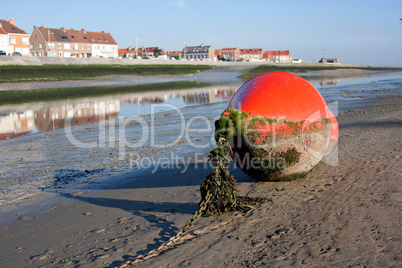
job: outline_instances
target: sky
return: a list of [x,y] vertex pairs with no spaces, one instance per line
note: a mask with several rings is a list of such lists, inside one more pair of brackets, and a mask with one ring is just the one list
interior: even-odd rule
[[19,0],[18,4],[0,10],[0,19],[15,19],[18,27],[31,34],[34,25],[50,28],[59,28],[64,27],[98,32],[103,31],[111,33],[120,48],[139,46],[158,46],[165,50],[182,50],[185,44],[193,46],[202,44],[211,45],[216,49],[227,47],[248,48],[262,48],[266,50],[289,50],[293,59],[301,59],[305,62],[318,62],[325,54],[325,58],[338,58],[342,64],[361,64],[395,66],[402,66],[402,0],[283,0],[279,1],[263,0],[134,0],[94,1],[90,0],[46,1]]

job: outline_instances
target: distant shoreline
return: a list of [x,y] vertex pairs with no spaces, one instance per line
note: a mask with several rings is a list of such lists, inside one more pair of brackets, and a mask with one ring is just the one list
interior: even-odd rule
[[0,56],[0,66],[23,65],[27,66],[28,65],[38,66],[43,65],[93,65],[91,64],[100,65],[178,65],[176,64],[185,65],[205,65],[228,66],[234,67],[238,66],[251,67],[262,65],[289,66],[321,66],[319,67],[327,66],[343,68],[345,67],[352,68],[350,67],[359,68],[398,68],[402,69],[402,66],[389,66],[365,64],[347,64],[315,63],[274,63],[263,61],[246,62],[208,61],[173,60],[130,59],[122,59],[92,58],[70,58],[24,57]]
[[308,63],[269,63],[264,61],[252,62],[231,62],[209,61],[161,60],[115,59],[91,58],[47,58],[25,57],[0,57],[0,83],[31,82],[65,81],[70,80],[92,80],[107,76],[124,75],[150,76],[161,75],[189,75],[204,71],[213,68],[217,68],[241,72],[244,74],[239,78],[246,80],[261,73],[277,71],[299,73],[324,72],[351,72],[374,71],[401,71],[402,67],[366,65],[336,64]]

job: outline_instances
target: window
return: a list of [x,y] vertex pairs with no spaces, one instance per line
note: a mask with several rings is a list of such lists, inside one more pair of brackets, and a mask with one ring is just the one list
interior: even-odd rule
[[70,44],[69,43],[65,43],[64,45],[64,49],[70,49]]
[[71,37],[73,40],[75,38],[72,34]]
[[101,42],[101,39],[99,38],[98,37],[98,41]]
[[108,42],[108,40],[106,39],[103,40],[106,42]]
[[60,37],[62,37],[62,39],[67,40],[68,40],[68,37],[64,35]]
[[93,38],[90,39],[93,41],[95,41],[95,39]]
[[86,35],[85,37],[84,35],[84,39],[87,39]]
[[34,49],[34,44],[31,44],[31,49]]
[[58,49],[61,49],[61,43],[58,43]]
[[39,46],[40,49],[44,48],[43,47],[43,43],[40,43]]
[[22,38],[22,43],[25,44],[29,44],[29,38]]
[[16,44],[16,38],[14,37],[10,37],[10,44]]

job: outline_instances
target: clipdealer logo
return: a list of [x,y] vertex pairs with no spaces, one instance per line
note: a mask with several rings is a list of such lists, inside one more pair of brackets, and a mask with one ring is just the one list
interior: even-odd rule
[[[128,117],[110,117],[106,120],[106,109],[101,109],[94,103],[89,103],[72,106],[68,112],[68,117],[65,124],[65,133],[67,138],[73,146],[89,149],[115,148],[117,146],[119,154],[119,160],[123,161],[128,159],[130,168],[149,168],[153,167],[168,168],[186,166],[190,165],[190,160],[179,155],[173,153],[168,157],[164,156],[159,158],[152,156],[141,156],[137,151],[147,147],[157,149],[167,149],[172,148],[184,142],[188,145],[197,150],[209,148],[216,145],[215,138],[215,129],[214,122],[221,117],[219,115],[213,118],[199,115],[188,118],[184,115],[182,110],[175,106],[170,104],[151,104],[151,113],[146,116],[133,115]],[[77,134],[74,129],[72,122],[85,110],[90,110],[101,119],[98,123],[99,132],[94,131],[93,135],[88,135]],[[337,143],[329,156],[323,154],[323,149],[308,148],[307,153],[314,157],[320,158],[324,162],[331,165],[336,166],[338,162],[337,153]],[[164,130],[156,116],[160,110],[168,111],[171,122],[173,120],[176,127],[174,134],[169,133],[163,134]],[[274,164],[272,159],[268,157],[262,161],[261,160],[245,159],[236,162],[241,165],[264,165],[269,168],[272,167],[282,166],[286,163],[277,158]],[[206,157],[196,153],[193,162],[206,162]],[[337,115],[338,102],[328,104],[335,115]],[[255,146],[259,148],[263,148],[269,146],[266,144],[256,144],[246,140],[250,146]],[[273,138],[272,143],[268,145],[276,147],[276,135],[275,128],[270,127],[273,129]],[[204,138],[201,143],[197,141],[197,135],[205,135],[209,138]],[[133,125],[137,128],[134,136],[131,129]],[[330,135],[327,135],[325,145],[328,145]],[[316,115],[312,115],[305,122],[311,121]],[[302,131],[303,135],[308,124],[305,124]],[[158,139],[158,135],[164,136],[164,139]],[[108,107],[109,111],[115,109],[112,107]],[[286,117],[281,117],[276,120],[282,120]],[[169,139],[165,138],[169,135]]]

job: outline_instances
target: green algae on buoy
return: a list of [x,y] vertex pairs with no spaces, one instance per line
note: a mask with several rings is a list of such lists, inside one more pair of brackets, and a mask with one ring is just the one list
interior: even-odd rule
[[223,137],[229,142],[231,149],[231,157],[239,168],[254,179],[261,181],[271,181],[290,180],[304,176],[321,160],[323,156],[331,152],[338,138],[338,126],[335,117],[328,107],[320,93],[309,83],[300,77],[289,73],[279,72],[272,72],[259,75],[251,79],[241,86],[231,100],[227,108],[216,123],[216,137]]

